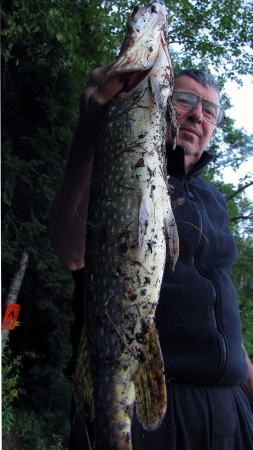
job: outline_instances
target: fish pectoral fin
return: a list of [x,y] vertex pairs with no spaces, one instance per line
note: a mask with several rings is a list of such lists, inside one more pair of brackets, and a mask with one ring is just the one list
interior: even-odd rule
[[92,422],[95,416],[94,397],[94,391],[91,370],[90,358],[89,354],[88,345],[87,339],[86,326],[84,325],[81,335],[80,340],[76,364],[74,375],[74,391],[73,391],[76,408],[76,414],[80,413],[83,407],[85,407],[85,412],[89,417]]
[[165,222],[166,243],[167,251],[168,256],[169,254],[170,262],[170,266],[173,272],[177,261],[179,253],[179,241],[176,223],[172,211],[170,210],[167,215],[164,222]]
[[155,76],[151,75],[149,80],[150,82],[151,89],[155,100],[156,104],[157,107],[160,112],[163,112],[164,110],[167,99],[165,99],[163,95],[159,84]]
[[139,421],[146,430],[154,430],[159,427],[165,414],[167,403],[166,388],[163,361],[161,351],[155,327],[151,325],[148,336],[149,344],[145,362],[141,363],[140,367],[134,378],[134,382],[136,397],[136,414]]

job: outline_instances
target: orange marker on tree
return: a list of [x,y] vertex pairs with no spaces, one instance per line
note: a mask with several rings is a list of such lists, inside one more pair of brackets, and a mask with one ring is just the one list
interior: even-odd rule
[[7,330],[12,330],[16,327],[15,326],[19,325],[19,321],[18,323],[17,320],[19,313],[20,309],[20,305],[13,303],[9,303],[6,310],[2,324],[2,329]]

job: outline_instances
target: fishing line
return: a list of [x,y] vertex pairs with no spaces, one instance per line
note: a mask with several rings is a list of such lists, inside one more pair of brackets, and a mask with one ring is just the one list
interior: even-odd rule
[[140,261],[131,259],[131,258],[124,255],[124,258],[130,261],[134,264],[137,264],[143,268],[148,274],[152,275],[152,271],[151,273]]
[[137,304],[133,304],[135,305],[130,305],[124,309],[122,311],[117,317],[116,320],[116,322],[121,315],[122,317],[122,315],[126,310],[131,308],[136,307],[140,317],[141,317],[141,315],[139,307]]
[[89,437],[88,430],[86,425],[86,421],[84,417],[84,422],[86,434],[89,447],[89,450],[93,450],[92,449]]
[[209,244],[210,244],[209,240],[207,238],[200,228],[199,228],[195,225],[186,221],[178,220],[177,221],[177,222],[184,223],[192,226],[198,230],[203,236],[207,242]]
[[138,357],[132,350],[125,341],[123,337],[119,331],[111,318],[107,312],[106,313],[106,314],[111,322],[115,329],[119,335],[121,339],[128,349],[133,355],[137,360],[141,362],[141,361]]

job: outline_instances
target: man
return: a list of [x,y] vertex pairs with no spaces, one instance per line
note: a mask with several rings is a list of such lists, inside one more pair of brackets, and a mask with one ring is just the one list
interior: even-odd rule
[[[231,267],[237,258],[234,241],[227,227],[229,219],[224,199],[218,191],[199,176],[212,157],[205,149],[213,136],[223,114],[219,104],[219,92],[216,83],[210,75],[195,69],[191,69],[175,74],[174,99],[180,128],[177,148],[173,151],[170,146],[170,131],[168,127],[168,173],[174,189],[172,199],[175,208],[174,212],[179,232],[180,254],[174,273],[166,265],[156,319],[165,366],[168,402],[167,413],[161,426],[153,432],[145,432],[134,417],[132,429],[133,449],[158,450],[248,450],[253,449],[253,418],[249,402],[253,405],[253,368],[242,346],[239,315],[235,291],[230,279]],[[82,289],[84,258],[85,226],[89,196],[89,190],[98,124],[105,103],[123,89],[123,84],[117,76],[107,80],[102,87],[98,83],[111,64],[94,71],[83,93],[81,100],[80,116],[73,138],[64,179],[51,208],[51,229],[56,250],[63,266],[72,272],[76,285],[74,304],[77,319],[72,330],[75,356],[78,339],[75,333],[80,331],[82,323]],[[75,450],[89,447],[82,417],[74,417],[69,448]],[[90,438],[93,430],[88,430]]]

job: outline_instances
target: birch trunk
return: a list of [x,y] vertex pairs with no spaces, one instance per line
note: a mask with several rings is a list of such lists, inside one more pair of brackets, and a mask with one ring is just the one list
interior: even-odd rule
[[[25,272],[28,265],[28,254],[25,250],[21,256],[19,269],[17,271],[12,279],[6,300],[6,306],[13,303],[17,303],[17,299],[20,289]],[[2,352],[4,351],[4,347],[8,336],[9,330],[2,330]]]

